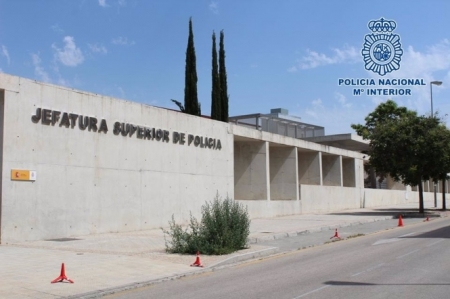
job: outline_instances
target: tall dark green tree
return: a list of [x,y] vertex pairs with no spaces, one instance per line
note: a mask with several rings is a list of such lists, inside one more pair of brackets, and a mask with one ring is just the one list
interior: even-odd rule
[[[352,124],[351,128],[355,129],[356,133],[364,139],[369,141],[371,140],[376,128],[380,126],[384,123],[391,120],[399,120],[408,116],[415,116],[416,112],[408,110],[406,107],[399,107],[393,100],[389,100],[384,103],[382,103],[372,112],[365,118],[366,123],[365,125],[357,124]],[[380,168],[376,168],[372,165],[370,160],[363,166],[369,175],[368,179],[370,184],[372,188],[376,188],[377,177],[380,183],[387,177],[388,173],[384,171]]]
[[192,18],[190,18],[189,23],[189,34],[187,47],[186,54],[185,79],[184,100],[184,112],[189,114],[196,115],[201,115],[201,109],[200,105],[198,101],[197,88],[197,80],[198,82],[196,67],[196,57],[194,43],[194,38],[192,26]]
[[419,186],[419,212],[424,213],[423,192],[422,181],[432,179],[436,180],[440,174],[450,172],[450,132],[439,119],[422,116],[418,116],[415,112],[402,107],[398,107],[393,101],[388,101],[379,105],[366,119],[366,125],[352,125],[359,135],[370,140],[370,148],[368,152],[370,156],[370,164],[377,170],[388,174],[396,181],[401,181],[404,185]]
[[395,102],[391,100],[387,100],[386,102],[379,104],[373,112],[369,113],[365,119],[366,123],[364,125],[358,124],[352,124],[351,126],[356,132],[361,137],[366,140],[371,140],[376,128],[382,124],[390,120],[399,120],[409,116],[415,116],[417,115],[415,111],[408,110],[406,107],[399,107]]
[[216,44],[216,38],[215,33],[213,30],[212,41],[212,80],[211,103],[211,118],[215,120],[221,120],[221,100],[220,81],[218,69],[217,55]]
[[227,76],[225,64],[225,59],[224,38],[224,34],[223,29],[220,33],[219,56],[219,76],[220,86],[221,112],[221,116],[220,120],[224,122],[228,122],[229,110],[229,97],[227,87]]

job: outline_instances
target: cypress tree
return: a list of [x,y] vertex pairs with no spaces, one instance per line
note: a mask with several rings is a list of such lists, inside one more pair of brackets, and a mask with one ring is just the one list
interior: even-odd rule
[[198,101],[197,88],[197,81],[198,81],[196,69],[196,58],[194,44],[194,39],[192,27],[192,18],[190,18],[189,23],[189,34],[187,47],[186,54],[185,79],[184,101],[184,105],[185,113],[196,115],[201,115],[200,105]]
[[213,30],[212,41],[212,80],[211,103],[211,119],[217,120],[221,120],[221,95],[219,77],[217,61],[216,38],[215,33]]
[[220,120],[224,122],[228,122],[228,117],[229,115],[228,110],[229,98],[227,88],[227,77],[225,63],[224,37],[223,29],[220,33],[219,57],[219,76],[220,88],[221,96],[220,94],[221,102],[221,116]]

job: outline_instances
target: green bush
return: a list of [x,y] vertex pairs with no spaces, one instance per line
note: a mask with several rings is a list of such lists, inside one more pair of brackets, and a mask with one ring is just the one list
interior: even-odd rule
[[[206,202],[202,207],[202,218],[199,223],[196,218],[191,215],[189,224],[185,229],[180,225],[175,223],[174,215],[169,223],[169,230],[163,230],[165,238],[166,251],[171,253],[194,254],[198,251],[204,254],[212,254],[216,255],[227,254],[247,247],[247,239],[249,235],[250,221],[247,210],[243,205],[231,199],[227,198],[223,201],[217,194],[215,198],[212,202]],[[169,235],[169,241],[165,236]]]

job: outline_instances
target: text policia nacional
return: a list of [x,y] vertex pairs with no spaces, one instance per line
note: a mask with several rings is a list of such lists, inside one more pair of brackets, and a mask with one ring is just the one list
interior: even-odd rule
[[[424,79],[408,79],[404,78],[396,79],[383,79],[357,78],[359,79],[351,78],[338,78],[338,86],[346,86],[359,87],[353,89],[353,95],[357,96],[361,95],[376,96],[412,96],[412,88],[403,88],[401,87],[418,86],[425,86],[426,84]],[[391,88],[384,88],[389,87]]]
[[[116,121],[113,127],[113,134],[118,136],[131,137],[134,135],[139,139],[146,140],[154,140],[169,143],[172,138],[172,143],[182,145],[186,144],[189,146],[193,145],[196,147],[220,150],[222,147],[220,139],[212,138],[179,132],[173,131],[172,134],[166,130],[135,125]],[[85,130],[107,134],[108,130],[108,126],[105,119],[101,119],[100,122],[95,117],[79,115],[77,114],[48,109],[37,108],[35,115],[31,116],[32,122],[37,123],[41,122],[41,124],[69,128],[73,128],[77,126],[80,130]]]

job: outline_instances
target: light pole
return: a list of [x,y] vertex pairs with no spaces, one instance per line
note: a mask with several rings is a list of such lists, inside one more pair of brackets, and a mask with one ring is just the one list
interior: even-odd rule
[[434,117],[433,112],[433,102],[432,89],[432,85],[434,85],[438,86],[442,85],[442,81],[431,81],[430,84],[430,89],[431,105],[431,117]]
[[[433,102],[432,91],[432,87],[433,85],[440,86],[442,83],[442,81],[431,81],[430,84],[430,88],[431,106],[431,117],[434,117],[433,110]],[[433,182],[434,188],[434,207],[437,208],[437,195],[436,184],[437,183]]]

